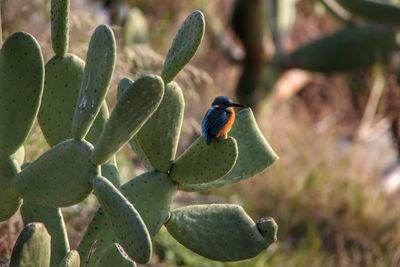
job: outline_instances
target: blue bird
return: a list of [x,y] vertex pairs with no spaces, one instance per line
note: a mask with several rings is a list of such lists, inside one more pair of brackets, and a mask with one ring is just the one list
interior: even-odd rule
[[202,122],[202,134],[206,140],[207,144],[210,145],[212,141],[212,139],[227,135],[231,129],[235,120],[235,112],[233,107],[245,107],[242,105],[234,102],[226,96],[219,96],[214,99],[211,106],[208,110]]

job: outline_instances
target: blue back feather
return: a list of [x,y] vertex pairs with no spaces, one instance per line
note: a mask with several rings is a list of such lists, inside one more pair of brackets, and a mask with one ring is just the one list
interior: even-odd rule
[[211,141],[220,131],[227,123],[229,120],[230,116],[230,112],[225,108],[220,108],[212,106],[213,107],[210,107],[205,116],[202,122],[202,135],[206,138],[207,144],[211,144]]

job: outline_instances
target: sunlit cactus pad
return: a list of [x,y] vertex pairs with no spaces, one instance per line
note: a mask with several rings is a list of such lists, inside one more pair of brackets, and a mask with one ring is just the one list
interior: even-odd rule
[[18,32],[11,35],[4,43],[0,51],[0,126],[0,154],[7,155],[13,154],[23,143],[26,139],[32,127],[33,123],[38,111],[43,90],[44,76],[44,67],[42,55],[40,47],[34,37],[27,33],[22,32]]
[[16,190],[21,197],[33,203],[38,204],[56,207],[61,207],[73,205],[78,203],[87,197],[92,190],[92,179],[98,174],[99,168],[91,163],[90,158],[92,151],[92,145],[85,141],[70,139],[55,146],[29,165],[15,177],[13,182]]
[[259,231],[257,226],[241,207],[236,205],[222,204],[213,204],[209,205],[198,205],[181,208],[172,211],[171,216],[166,226],[171,235],[186,247],[203,256],[212,259],[220,261],[234,261],[246,259],[254,257],[276,240],[277,228],[275,223],[274,231],[264,232],[269,234],[265,236]]

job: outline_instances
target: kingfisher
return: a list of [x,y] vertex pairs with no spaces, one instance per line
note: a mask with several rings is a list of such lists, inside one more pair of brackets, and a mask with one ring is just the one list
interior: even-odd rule
[[212,139],[217,138],[224,136],[226,137],[233,125],[235,120],[235,112],[233,107],[245,107],[242,105],[234,102],[229,98],[225,96],[219,96],[215,98],[207,112],[202,122],[202,134],[206,140],[207,144],[210,145],[212,141]]

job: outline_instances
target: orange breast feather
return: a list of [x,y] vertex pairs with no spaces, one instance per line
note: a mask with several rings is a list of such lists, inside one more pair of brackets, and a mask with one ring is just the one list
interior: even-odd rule
[[230,113],[230,116],[228,121],[225,126],[224,126],[216,136],[216,137],[220,137],[228,133],[231,129],[234,123],[235,119],[235,113],[232,107],[227,109]]

